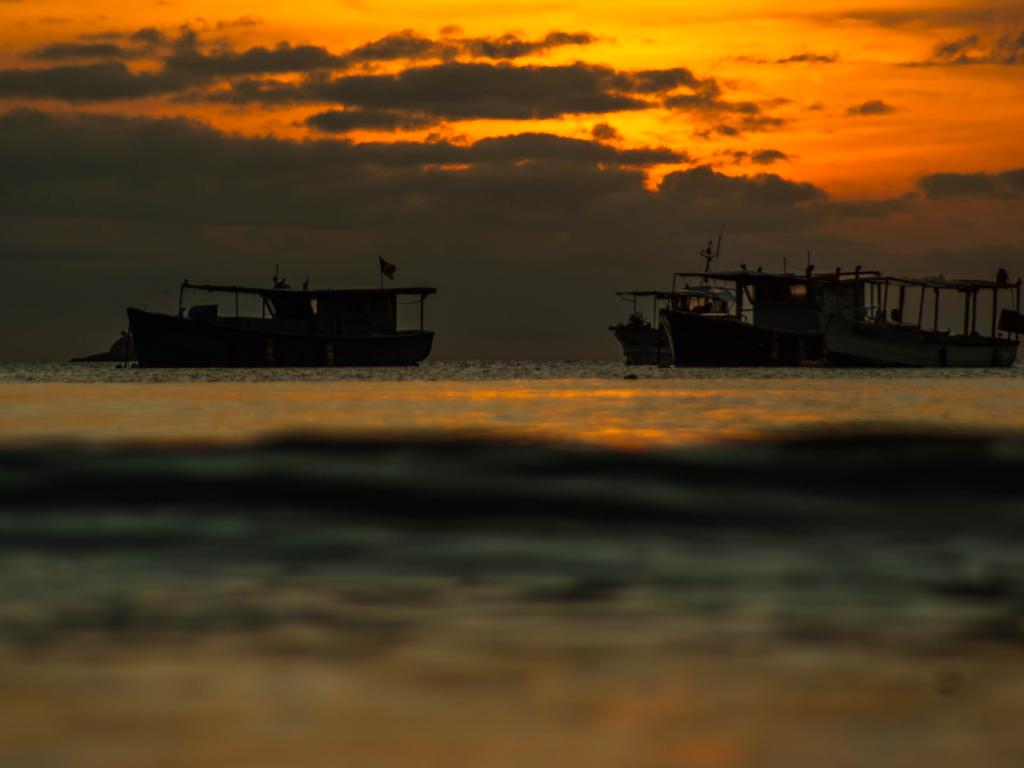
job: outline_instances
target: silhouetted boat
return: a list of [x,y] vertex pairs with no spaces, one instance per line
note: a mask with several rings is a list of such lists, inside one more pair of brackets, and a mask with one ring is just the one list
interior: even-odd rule
[[744,269],[735,271],[676,273],[673,280],[694,278],[731,285],[735,300],[728,308],[712,305],[693,310],[662,309],[661,318],[668,334],[675,366],[783,366],[824,365],[826,352],[821,324],[821,307],[817,285],[824,280],[844,280],[854,273],[839,273],[825,277],[800,276],[786,273],[751,272]]
[[[1012,365],[1017,355],[1019,334],[1024,331],[1024,318],[1021,314],[1021,281],[1009,283],[1005,270],[1000,270],[996,281],[970,280],[948,280],[942,277],[913,279],[879,276],[857,284],[859,294],[851,301],[830,290],[823,291],[824,331],[829,363],[834,365],[895,366],[1003,367]],[[940,329],[940,298],[943,291],[958,293],[963,295],[963,326],[961,334]],[[978,333],[978,298],[989,293],[990,334]],[[999,306],[1003,291],[1014,297],[1014,309]],[[926,327],[926,306],[928,294],[932,297],[927,319],[932,327]],[[894,295],[890,303],[890,287]]]
[[[423,329],[423,303],[436,289],[427,287],[329,290],[295,290],[279,280],[272,289],[235,286],[193,285],[186,280],[180,286],[178,315],[163,314],[131,308],[126,309],[140,367],[174,367],[355,366],[393,366],[418,364],[430,354],[434,333]],[[186,313],[183,301],[186,290],[225,294],[234,298],[234,316],[221,315],[219,304],[192,305]],[[419,299],[419,330],[398,330],[397,305],[400,296],[413,296]],[[239,296],[257,296],[262,308],[259,318],[239,315]]]
[[[655,365],[672,362],[666,333],[660,325],[659,314],[659,304],[670,300],[671,294],[660,291],[629,291],[616,293],[619,297],[633,303],[633,311],[626,321],[609,327],[622,348],[626,365]],[[643,298],[650,298],[652,302],[652,319],[648,320],[639,307],[639,301]]]
[[[708,285],[684,286],[671,292],[649,291],[617,292],[620,297],[633,300],[634,310],[627,321],[610,327],[622,347],[627,365],[655,364],[668,365],[673,363],[672,350],[666,326],[662,318],[662,310],[669,310],[682,313],[701,313],[726,314],[735,300],[733,295],[724,288]],[[638,307],[639,298],[651,298],[653,320],[649,322]]]

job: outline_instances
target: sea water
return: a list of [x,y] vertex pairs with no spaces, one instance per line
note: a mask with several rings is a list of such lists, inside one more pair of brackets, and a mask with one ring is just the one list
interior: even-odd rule
[[1019,717],[1024,700],[1024,370],[989,371],[629,369],[610,363],[433,363],[411,369],[141,370],[98,364],[3,367],[0,376],[0,765],[377,766],[1009,766],[1024,763]]
[[317,432],[333,435],[484,434],[498,438],[524,438],[627,447],[674,447],[740,437],[768,437],[797,430],[821,431],[863,426],[1011,431],[1024,429],[1024,365],[1006,369],[666,369],[595,362],[469,362],[430,362],[410,368],[225,369],[123,369],[109,363],[0,366],[0,440],[246,440],[284,432]]

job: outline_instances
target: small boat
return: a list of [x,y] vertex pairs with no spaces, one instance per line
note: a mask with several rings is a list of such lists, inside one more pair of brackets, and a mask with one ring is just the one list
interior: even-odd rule
[[[170,315],[128,307],[129,327],[140,367],[225,367],[310,366],[402,366],[418,364],[430,354],[434,333],[423,329],[425,299],[437,291],[428,287],[357,289],[298,290],[275,278],[273,289],[237,286],[180,284],[178,314]],[[419,302],[419,329],[398,330],[398,298],[411,295]],[[186,292],[226,295],[229,308],[233,299],[233,314],[223,314],[219,303],[192,304],[186,312],[184,299]],[[244,316],[239,311],[239,297],[245,297],[259,307],[259,316]]]
[[[677,289],[675,276],[672,291],[639,291],[617,292],[618,297],[633,303],[633,311],[627,321],[610,327],[622,348],[626,365],[649,365],[670,366],[674,360],[667,328],[661,311],[727,313],[735,298],[727,291],[709,284],[705,277],[699,286],[684,285]],[[717,245],[713,250],[711,240],[700,254],[705,264],[704,276],[720,254],[722,237],[720,232]],[[648,320],[640,310],[639,301],[643,298],[651,298],[652,320]]]
[[[940,277],[921,278],[877,277],[862,281],[852,301],[826,289],[822,294],[825,317],[824,332],[829,364],[849,366],[984,367],[1005,367],[1013,364],[1017,355],[1019,334],[1024,332],[1024,318],[1021,314],[1021,280],[1010,284],[1005,270],[999,270],[996,281],[974,280],[951,280]],[[940,308],[943,291],[963,296],[963,325],[960,334],[940,327]],[[978,331],[979,298],[983,295],[990,315],[990,329],[987,335]],[[1001,305],[1005,293],[1013,300],[1013,309]]]
[[[669,364],[671,360],[668,338],[659,320],[659,305],[671,299],[671,294],[661,291],[625,291],[616,293],[620,298],[633,302],[633,311],[626,321],[609,327],[622,348],[626,365],[652,365]],[[648,320],[639,307],[639,301],[644,298],[650,298],[652,302],[652,320]]]
[[[733,294],[726,289],[710,285],[685,286],[670,292],[649,291],[617,292],[621,298],[634,300],[634,311],[626,322],[610,327],[622,347],[627,365],[672,365],[673,359],[669,337],[661,315],[664,309],[678,312],[723,314],[728,312],[730,307],[735,300]],[[638,307],[638,298],[652,298],[653,321],[648,321]]]

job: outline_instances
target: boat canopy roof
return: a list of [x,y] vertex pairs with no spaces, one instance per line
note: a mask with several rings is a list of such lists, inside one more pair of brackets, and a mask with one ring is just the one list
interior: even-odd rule
[[674,277],[685,278],[696,278],[735,282],[739,284],[750,284],[770,282],[799,283],[807,283],[836,281],[849,282],[878,280],[882,274],[876,271],[858,270],[851,272],[817,272],[809,274],[784,273],[744,270],[724,270],[705,272],[680,272],[674,273]]
[[702,286],[685,286],[674,291],[619,291],[615,294],[624,299],[651,297],[668,300],[681,297],[693,297],[716,298],[732,302],[736,300],[732,291],[718,286],[704,285]]
[[424,297],[436,293],[436,289],[431,287],[372,288],[303,290],[288,288],[260,288],[240,286],[192,284],[185,280],[182,284],[182,288],[212,292],[220,292],[258,295],[265,299],[307,297],[311,299],[344,298],[351,298],[369,296],[385,296],[414,295]]
[[635,298],[655,297],[661,299],[668,299],[672,297],[673,293],[666,291],[644,290],[640,290],[636,291],[617,291],[616,295],[622,298]]
[[979,290],[1005,290],[1016,289],[1021,280],[1015,282],[992,280],[958,279],[949,279],[941,276],[916,278],[910,277],[891,277],[881,278],[881,280],[905,285],[909,285],[942,290],[954,290],[962,292],[969,292]]

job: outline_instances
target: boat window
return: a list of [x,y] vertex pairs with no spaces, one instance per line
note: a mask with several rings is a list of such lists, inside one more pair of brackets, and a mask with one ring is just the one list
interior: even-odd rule
[[318,316],[318,302],[317,298],[312,298],[310,301],[310,308],[313,316]]
[[793,298],[806,298],[807,294],[807,285],[802,283],[794,283],[789,285],[790,296]]

